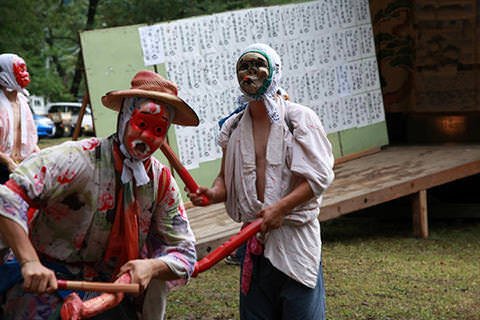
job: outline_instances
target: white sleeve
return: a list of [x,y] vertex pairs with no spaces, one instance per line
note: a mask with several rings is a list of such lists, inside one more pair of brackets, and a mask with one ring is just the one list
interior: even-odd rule
[[332,152],[332,148],[318,116],[309,108],[294,103],[290,103],[287,107],[288,117],[294,129],[293,134],[294,137],[291,150],[291,170],[298,175],[304,177],[311,187],[315,196],[318,197],[323,193],[334,179],[333,164],[334,166],[334,158]]
[[224,122],[220,130],[217,140],[218,145],[223,149],[226,149],[230,136],[235,127],[238,123],[238,117],[242,117],[240,116],[244,113],[242,112],[241,112],[234,115],[233,115]]

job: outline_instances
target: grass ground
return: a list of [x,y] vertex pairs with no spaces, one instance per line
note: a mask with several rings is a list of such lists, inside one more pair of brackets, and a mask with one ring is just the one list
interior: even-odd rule
[[[355,217],[344,217],[322,224],[323,250],[323,267],[326,291],[327,319],[362,319],[366,320],[409,319],[415,320],[426,319],[436,320],[465,319],[471,320],[480,319],[480,219],[451,219],[430,221],[430,236],[428,240],[416,239],[411,236],[411,224],[409,219],[384,219],[354,214]],[[226,264],[222,262],[191,281],[189,285],[171,294],[167,308],[167,319],[201,319],[205,320],[238,319],[239,267]]]

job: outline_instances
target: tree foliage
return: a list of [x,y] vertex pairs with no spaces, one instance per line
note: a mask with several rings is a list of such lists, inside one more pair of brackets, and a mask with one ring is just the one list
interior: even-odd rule
[[3,15],[0,21],[0,53],[15,53],[25,59],[31,75],[32,82],[28,88],[32,94],[43,96],[52,101],[78,100],[84,93],[82,70],[82,63],[78,32],[85,30],[145,23],[150,24],[196,16],[246,8],[304,1],[279,0],[94,0],[0,0],[0,7]]
[[76,97],[70,92],[71,79],[73,74],[79,48],[77,30],[85,29],[85,13],[87,1],[78,1],[72,2],[56,0],[44,0],[40,1],[30,0],[1,0],[2,14],[7,20],[0,19],[0,52],[4,53],[8,52],[18,54],[26,60],[32,81],[28,88],[31,93],[47,97],[53,100],[72,100]]

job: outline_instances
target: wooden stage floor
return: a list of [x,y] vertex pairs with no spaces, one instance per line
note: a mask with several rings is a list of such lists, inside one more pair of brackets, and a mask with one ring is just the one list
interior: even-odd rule
[[[341,163],[335,166],[335,179],[329,189],[325,192],[320,211],[319,221],[324,221],[381,203],[405,196],[411,196],[412,204],[413,233],[415,237],[428,238],[428,232],[426,192],[430,188],[472,175],[480,173],[480,145],[437,145],[435,146],[389,146],[378,152],[356,159]],[[241,225],[232,221],[227,215],[223,204],[217,204],[207,207],[195,207],[187,210],[192,228],[197,240],[197,250],[199,258],[204,256],[227,240],[239,231]]]

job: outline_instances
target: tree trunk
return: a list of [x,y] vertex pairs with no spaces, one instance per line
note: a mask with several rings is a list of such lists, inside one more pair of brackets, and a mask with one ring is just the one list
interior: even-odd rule
[[[70,92],[75,98],[78,94],[80,84],[82,80],[83,69],[84,69],[81,49],[78,53],[74,76],[72,80],[72,84],[71,87]],[[93,28],[97,6],[100,0],[89,0],[89,6],[87,14],[87,20],[85,30],[89,30]]]
[[[65,87],[67,86],[66,81],[66,74],[64,69],[61,64],[57,55],[52,55],[51,57],[56,70],[58,74],[62,80],[63,84]],[[50,28],[47,28],[47,37],[46,35],[45,40],[51,49],[52,47],[53,49],[54,45],[52,31]]]

